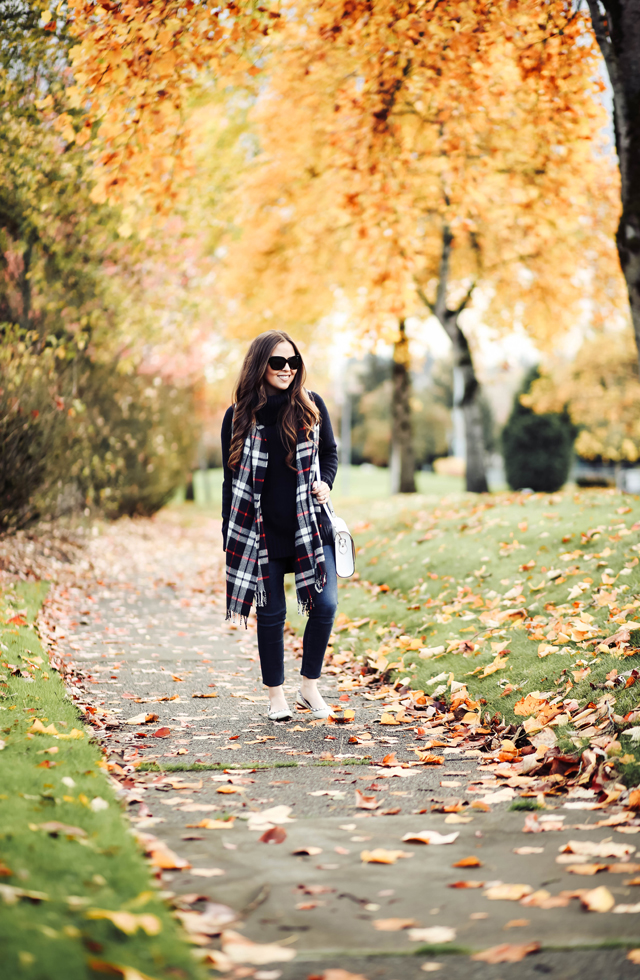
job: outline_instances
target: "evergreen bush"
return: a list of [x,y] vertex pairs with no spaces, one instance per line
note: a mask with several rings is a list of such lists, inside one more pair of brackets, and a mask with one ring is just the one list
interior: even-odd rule
[[502,446],[507,482],[512,489],[529,488],[537,492],[555,492],[566,482],[572,459],[576,429],[566,412],[537,414],[521,402],[521,396],[528,393],[532,384],[539,376],[538,368],[533,368],[527,375],[521,389],[516,393],[511,414],[502,432]]

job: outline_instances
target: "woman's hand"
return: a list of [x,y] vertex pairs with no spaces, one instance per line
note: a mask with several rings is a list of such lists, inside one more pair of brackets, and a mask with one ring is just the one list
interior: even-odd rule
[[314,482],[312,486],[312,492],[316,497],[320,504],[324,504],[329,501],[330,492],[330,488],[325,482],[321,481],[322,482]]

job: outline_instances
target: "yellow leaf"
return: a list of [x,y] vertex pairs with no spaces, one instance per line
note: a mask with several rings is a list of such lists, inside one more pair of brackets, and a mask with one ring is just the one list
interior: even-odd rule
[[46,727],[43,724],[37,717],[33,722],[31,727],[28,729],[28,733],[33,734],[40,734],[57,735],[59,734],[53,723]]
[[157,916],[148,913],[138,914],[126,911],[116,911],[101,909],[89,909],[85,914],[88,919],[97,920],[109,920],[121,931],[131,936],[141,929],[150,936],[157,935],[162,931],[162,925]]
[[58,736],[61,739],[84,739],[84,732],[74,727],[69,733],[59,733]]

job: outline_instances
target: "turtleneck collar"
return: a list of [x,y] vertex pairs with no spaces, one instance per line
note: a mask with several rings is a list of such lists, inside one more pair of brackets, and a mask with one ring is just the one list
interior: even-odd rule
[[266,425],[275,424],[281,409],[289,400],[289,390],[272,395],[267,395],[267,404],[258,411],[256,416],[259,422]]

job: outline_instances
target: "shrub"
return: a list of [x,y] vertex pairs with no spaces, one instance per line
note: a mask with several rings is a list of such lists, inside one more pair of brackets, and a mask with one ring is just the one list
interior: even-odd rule
[[75,387],[76,397],[70,399],[66,424],[57,441],[53,464],[58,470],[58,494],[72,506],[75,500],[98,508],[109,517],[124,515],[149,515],[161,508],[184,482],[193,460],[196,437],[192,391],[188,388],[180,388],[150,375],[120,372],[115,365],[95,364],[86,359],[78,362]]
[[571,463],[576,430],[567,413],[555,413],[537,414],[521,403],[520,396],[529,392],[532,384],[539,376],[538,368],[533,368],[526,377],[523,386],[515,396],[512,412],[502,432],[502,447],[507,481],[512,489],[530,488],[537,492],[552,492],[558,490],[566,481]]
[[35,495],[45,487],[49,474],[47,457],[64,422],[60,400],[57,396],[57,382],[54,353],[51,348],[33,348],[31,337],[8,324],[1,324],[0,329],[3,338],[0,347],[0,442],[2,449],[0,456],[0,532],[25,526],[36,514]]

